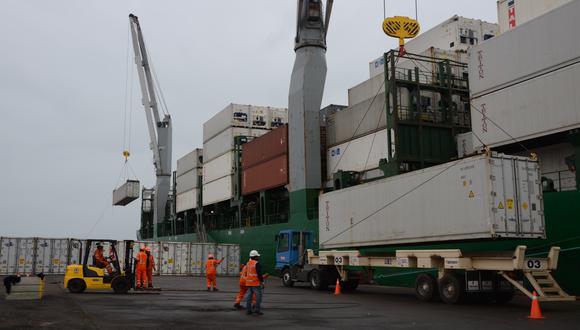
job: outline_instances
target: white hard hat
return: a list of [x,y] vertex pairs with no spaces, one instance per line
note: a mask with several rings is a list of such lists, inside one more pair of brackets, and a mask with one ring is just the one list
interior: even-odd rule
[[249,256],[252,257],[259,257],[260,255],[257,250],[251,250]]

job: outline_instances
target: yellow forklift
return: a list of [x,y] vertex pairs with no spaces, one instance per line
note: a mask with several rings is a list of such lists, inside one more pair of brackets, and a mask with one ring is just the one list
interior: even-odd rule
[[[135,287],[134,264],[133,251],[134,241],[124,241],[125,246],[124,253],[124,267],[121,269],[117,251],[118,240],[99,240],[91,239],[86,241],[86,244],[83,256],[83,245],[81,241],[76,241],[80,244],[79,253],[79,260],[83,260],[81,264],[67,265],[64,281],[64,287],[68,289],[70,293],[83,293],[86,289],[95,290],[112,290],[116,293],[122,294],[127,293],[130,289]],[[98,249],[98,246],[103,246],[103,243],[108,243],[109,247],[108,256],[104,256],[109,265],[111,272],[108,271],[106,265],[96,260],[95,256],[89,256],[93,246]]]

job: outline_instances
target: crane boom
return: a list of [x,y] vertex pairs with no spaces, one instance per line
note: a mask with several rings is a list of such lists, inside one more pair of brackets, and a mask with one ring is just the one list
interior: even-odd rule
[[157,224],[164,221],[166,214],[166,205],[169,195],[171,176],[171,165],[172,131],[171,118],[168,113],[161,119],[158,108],[157,97],[155,91],[153,78],[143,36],[137,16],[130,14],[129,17],[132,41],[140,84],[142,96],[142,102],[145,111],[150,139],[150,147],[153,153],[156,182],[154,198],[153,216],[154,238],[157,238]]

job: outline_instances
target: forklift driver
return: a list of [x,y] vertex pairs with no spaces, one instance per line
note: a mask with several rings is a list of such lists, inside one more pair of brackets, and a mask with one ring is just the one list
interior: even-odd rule
[[99,243],[98,242],[93,258],[93,263],[96,267],[101,268],[106,268],[109,275],[113,274],[113,270],[111,265],[106,259],[103,254],[103,246]]

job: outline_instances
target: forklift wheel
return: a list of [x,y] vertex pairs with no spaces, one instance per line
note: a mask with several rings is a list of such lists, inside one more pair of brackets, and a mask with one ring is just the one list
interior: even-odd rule
[[86,288],[86,282],[85,284],[84,280],[80,279],[76,278],[78,279],[71,279],[68,283],[67,287],[70,293],[83,293]]
[[119,276],[115,278],[112,281],[111,287],[112,287],[115,293],[119,294],[123,294],[127,293],[130,289],[130,284],[128,279],[124,276]]

